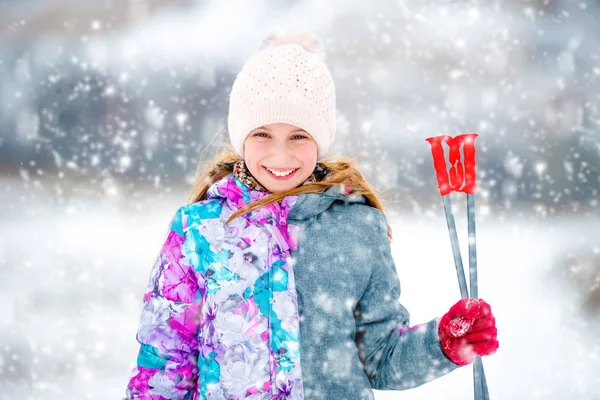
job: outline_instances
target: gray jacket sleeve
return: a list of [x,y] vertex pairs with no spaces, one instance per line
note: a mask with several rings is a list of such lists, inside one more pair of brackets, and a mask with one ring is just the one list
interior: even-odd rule
[[401,390],[413,388],[444,375],[459,367],[444,355],[441,349],[438,332],[439,317],[424,324],[409,327],[409,311],[399,302],[400,292],[400,284],[387,235],[387,222],[383,213],[377,211],[371,225],[374,229],[371,241],[376,244],[372,254],[372,271],[368,285],[354,312],[356,323],[356,332],[355,341],[360,359],[373,389],[386,390]]

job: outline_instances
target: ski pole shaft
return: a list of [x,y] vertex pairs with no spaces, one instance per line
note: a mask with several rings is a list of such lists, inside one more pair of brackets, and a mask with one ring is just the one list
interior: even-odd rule
[[[478,299],[477,264],[476,241],[475,207],[474,194],[467,194],[467,203],[469,258],[470,284],[469,286],[471,298]],[[482,361],[480,356],[475,356],[473,363],[474,384],[475,394],[475,399],[489,399],[489,394]]]
[[457,276],[459,283],[460,293],[462,298],[467,298],[469,295],[461,256],[456,227],[451,205],[450,194],[442,196],[446,219],[451,242],[452,249],[455,265]]

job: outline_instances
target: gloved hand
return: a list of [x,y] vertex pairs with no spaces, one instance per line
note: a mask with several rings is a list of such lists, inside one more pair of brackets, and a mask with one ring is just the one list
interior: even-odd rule
[[495,353],[499,346],[497,339],[497,330],[495,324],[495,319],[491,312],[491,306],[481,299],[465,298],[457,302],[441,319],[439,325],[439,335],[442,349],[446,356],[456,364],[463,366],[471,363],[475,355],[483,356]]

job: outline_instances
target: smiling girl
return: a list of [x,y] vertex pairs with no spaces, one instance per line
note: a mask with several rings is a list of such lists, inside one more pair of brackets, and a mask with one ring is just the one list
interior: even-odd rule
[[317,144],[310,134],[303,129],[287,124],[277,123],[259,127],[252,131],[245,140],[245,163],[250,173],[257,181],[262,182],[265,189],[272,193],[290,190],[299,186],[312,174],[316,164]]
[[373,390],[402,390],[416,387],[470,363],[475,355],[491,355],[498,347],[495,322],[489,305],[482,300],[461,299],[443,317],[410,327],[408,311],[399,303],[400,285],[390,248],[391,232],[378,195],[349,158],[328,156],[335,135],[336,100],[334,83],[326,65],[323,41],[313,34],[280,32],[266,39],[261,49],[248,60],[236,78],[231,91],[228,121],[230,144],[209,161],[193,187],[189,203],[177,209],[171,221],[169,233],[154,266],[144,297],[137,339],[140,344],[138,358],[127,387],[127,399],[374,399]]

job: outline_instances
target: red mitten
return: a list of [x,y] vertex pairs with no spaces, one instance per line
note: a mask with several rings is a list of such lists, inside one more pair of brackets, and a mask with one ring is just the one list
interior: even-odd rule
[[439,335],[442,349],[446,356],[456,364],[463,366],[471,363],[475,355],[483,356],[495,353],[499,346],[497,339],[497,330],[495,324],[495,319],[491,312],[491,306],[481,299],[465,298],[457,302],[441,319],[439,325]]

